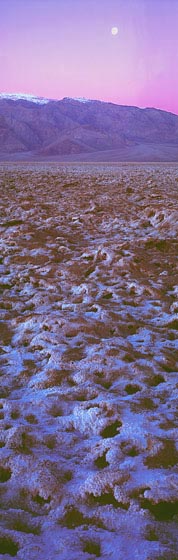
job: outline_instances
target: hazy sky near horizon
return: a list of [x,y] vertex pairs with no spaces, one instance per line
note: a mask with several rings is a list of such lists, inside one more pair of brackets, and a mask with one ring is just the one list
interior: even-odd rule
[[[84,97],[109,101],[120,104],[155,107],[178,113],[178,0],[0,0],[0,91],[31,93],[51,98],[76,97]],[[118,27],[118,34],[112,37],[111,30],[113,26]]]

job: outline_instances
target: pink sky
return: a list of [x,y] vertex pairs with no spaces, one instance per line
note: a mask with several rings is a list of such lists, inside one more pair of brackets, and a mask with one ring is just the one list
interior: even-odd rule
[[[74,97],[83,97],[106,100],[121,104],[144,107],[151,106],[178,113],[178,0],[0,0],[0,91],[31,93],[51,98]],[[111,34],[111,26],[118,26],[119,32],[115,38]]]

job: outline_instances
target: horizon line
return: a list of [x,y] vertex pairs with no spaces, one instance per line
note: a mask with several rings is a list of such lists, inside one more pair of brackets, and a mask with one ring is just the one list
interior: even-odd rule
[[63,160],[65,161],[40,160],[34,161],[36,160],[24,160],[26,161],[20,160],[0,160],[0,166],[3,165],[7,165],[11,164],[15,165],[22,164],[44,164],[71,165],[75,164],[84,165],[122,165],[120,164],[129,165],[154,165],[178,165],[178,161],[168,161],[156,161],[152,160],[146,161],[137,160],[123,161],[125,160],[119,161],[79,161],[75,160],[73,161]]

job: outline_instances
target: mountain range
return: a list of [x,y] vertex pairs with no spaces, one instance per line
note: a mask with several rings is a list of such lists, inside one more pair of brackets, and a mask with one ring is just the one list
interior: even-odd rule
[[0,94],[0,161],[7,161],[93,161],[97,162],[116,161],[178,161],[178,115],[154,108],[142,108],[119,105],[108,102],[78,98],[65,98],[61,100],[53,100],[20,94]]

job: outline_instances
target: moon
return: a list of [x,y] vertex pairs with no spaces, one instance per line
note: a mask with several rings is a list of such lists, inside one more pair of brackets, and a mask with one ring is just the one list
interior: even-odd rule
[[116,27],[112,27],[111,29],[111,33],[114,37],[115,36],[118,34],[118,27],[114,26]]

